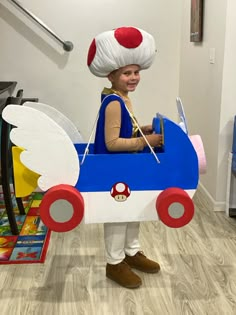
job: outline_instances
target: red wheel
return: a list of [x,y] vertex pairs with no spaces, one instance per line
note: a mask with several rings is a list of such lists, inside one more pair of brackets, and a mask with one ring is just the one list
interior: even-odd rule
[[[192,200],[189,196],[183,189],[177,188],[169,188],[161,192],[157,199],[156,204],[156,209],[160,219],[164,224],[168,226],[173,228],[177,228],[182,227],[189,223],[192,219],[194,214],[194,205]],[[183,208],[183,214],[179,217],[175,217],[170,214],[170,208],[175,204]]]
[[[78,190],[71,186],[61,184],[63,185],[58,185],[50,189],[46,192],[40,205],[40,216],[43,222],[50,230],[58,232],[66,232],[71,230],[75,228],[81,221],[83,217],[84,213],[84,201],[82,196]],[[52,215],[52,210],[55,210],[55,214],[57,214],[58,207],[56,205],[56,201],[60,201],[65,200],[67,203],[66,209],[70,205],[70,210],[72,210],[72,214],[70,218],[66,221],[62,220],[55,220]]]

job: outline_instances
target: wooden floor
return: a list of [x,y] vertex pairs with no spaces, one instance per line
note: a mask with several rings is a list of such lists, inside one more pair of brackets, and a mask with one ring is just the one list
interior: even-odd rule
[[98,314],[105,315],[158,314],[163,315],[167,314],[176,315],[186,314],[203,315],[230,315],[236,314],[236,219],[227,218],[224,213],[219,213],[207,211],[207,207],[197,196],[194,201],[197,205],[194,220],[187,226],[178,230],[168,228],[160,222],[141,223],[140,240],[145,254],[160,262],[162,270],[158,275],[150,275],[137,272],[143,278],[143,284],[141,288],[134,290],[123,289],[105,277],[105,267],[103,233],[103,225],[82,225],[73,231],[61,235],[53,232],[45,264],[17,265],[0,265],[0,315],[28,315],[32,314],[65,315]]

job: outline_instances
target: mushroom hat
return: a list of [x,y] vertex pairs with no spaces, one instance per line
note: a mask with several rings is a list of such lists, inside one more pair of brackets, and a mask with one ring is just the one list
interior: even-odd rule
[[142,29],[134,27],[119,27],[119,28],[101,33],[94,38],[91,43],[88,51],[87,64],[90,70],[95,76],[102,77],[106,77],[113,71],[125,66],[133,64],[139,65],[141,70],[149,68],[153,62],[155,57],[156,49],[155,41],[152,35]]

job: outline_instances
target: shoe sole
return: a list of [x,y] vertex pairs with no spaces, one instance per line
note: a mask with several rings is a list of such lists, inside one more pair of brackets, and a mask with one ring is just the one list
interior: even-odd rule
[[158,273],[160,271],[160,267],[159,269],[147,270],[139,268],[136,266],[128,265],[133,269],[134,269],[138,270],[142,272],[154,274],[154,273]]

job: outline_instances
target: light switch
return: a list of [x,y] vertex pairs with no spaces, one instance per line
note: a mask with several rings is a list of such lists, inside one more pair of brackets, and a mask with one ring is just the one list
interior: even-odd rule
[[209,60],[210,64],[214,64],[215,62],[215,48],[210,48],[209,53]]

